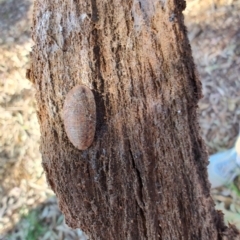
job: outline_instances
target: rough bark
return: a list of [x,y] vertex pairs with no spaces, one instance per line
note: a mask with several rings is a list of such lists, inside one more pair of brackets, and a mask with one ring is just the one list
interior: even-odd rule
[[[33,39],[35,43],[31,56],[32,64],[28,75],[35,85],[39,120],[41,131],[41,149],[43,164],[49,184],[57,196],[60,208],[65,215],[67,224],[74,228],[81,228],[93,239],[190,239],[232,239],[237,238],[237,231],[234,227],[228,228],[224,226],[221,214],[214,209],[214,203],[211,197],[206,168],[208,163],[206,149],[199,134],[199,127],[197,119],[197,103],[201,96],[201,85],[196,73],[182,15],[186,3],[182,0],[132,0],[128,1],[114,0],[110,1],[102,0],[35,0]],[[81,151],[75,148],[68,139],[65,131],[61,114],[66,94],[77,84],[83,84],[91,88],[95,97],[97,113],[97,125],[93,143],[87,150]]]

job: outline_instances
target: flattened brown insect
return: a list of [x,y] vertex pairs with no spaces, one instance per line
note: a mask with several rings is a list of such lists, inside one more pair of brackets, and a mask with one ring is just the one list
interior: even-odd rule
[[92,143],[94,138],[96,126],[96,106],[94,96],[91,90],[87,87],[83,85],[77,85],[70,90],[67,95],[64,103],[63,110],[63,117],[65,130],[70,141],[76,148],[80,150],[84,150],[88,148]]

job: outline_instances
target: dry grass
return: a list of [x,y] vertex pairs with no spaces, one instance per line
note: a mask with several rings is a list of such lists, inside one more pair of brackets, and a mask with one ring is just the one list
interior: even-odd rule
[[[0,0],[0,136],[0,238],[8,232],[7,239],[84,239],[81,231],[73,231],[64,225],[63,217],[57,207],[56,199],[51,197],[53,193],[47,186],[41,165],[39,150],[39,128],[35,112],[34,90],[31,85],[25,78],[25,71],[27,67],[29,53],[33,44],[30,39],[31,8],[32,0]],[[240,1],[228,0],[189,0],[185,15],[194,56],[203,87],[204,98],[200,101],[199,106],[200,123],[203,137],[207,144],[210,153],[227,148],[232,147],[238,132],[240,117],[240,17]],[[240,229],[240,220],[239,216],[240,204],[237,188],[233,189],[219,188],[212,192],[218,208],[225,212],[226,219],[237,224]],[[40,235],[35,237],[34,232]]]
[[189,4],[186,14],[186,20],[189,30],[189,36],[191,43],[195,60],[200,76],[202,82],[204,97],[199,103],[200,113],[200,123],[202,130],[202,135],[209,149],[209,154],[223,149],[232,147],[238,133],[240,118],[240,111],[239,107],[240,101],[240,79],[239,75],[240,71],[240,17],[239,13],[240,7],[240,1],[229,0],[225,1],[207,0],[203,1],[197,0],[192,0]]
[[[189,38],[191,42],[193,53],[202,83],[204,96],[199,103],[199,111],[202,134],[210,154],[217,152],[224,149],[233,147],[235,141],[238,134],[240,123],[240,28],[240,0],[190,0],[185,12],[186,18],[185,18],[189,31]],[[212,195],[216,203],[216,207],[224,212],[226,224],[229,222],[235,224],[240,230],[240,191],[240,181],[237,177],[234,182],[234,184],[228,188],[221,188],[212,190]]]

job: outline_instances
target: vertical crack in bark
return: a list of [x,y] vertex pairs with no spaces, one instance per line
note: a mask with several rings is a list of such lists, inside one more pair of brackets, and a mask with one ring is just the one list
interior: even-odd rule
[[186,216],[186,211],[185,213],[186,209],[184,207],[183,202],[182,204],[183,198],[179,198],[178,202],[178,206],[181,217],[182,227],[182,235],[184,235],[184,239],[188,239],[189,235],[188,228],[189,224],[188,220]]
[[141,209],[144,209],[144,204],[142,190],[143,192],[143,185],[140,172],[136,166],[134,159],[133,154],[130,148],[129,149],[129,150],[132,162],[133,169],[135,170],[136,176],[136,180],[138,189],[134,189],[136,194],[136,199],[138,204]]
[[143,233],[147,240],[147,223],[145,213],[145,204],[143,198],[143,184],[140,171],[139,170],[137,167],[135,162],[133,153],[132,153],[130,141],[129,142],[129,151],[132,163],[132,167],[133,167],[135,173],[134,190],[137,205],[139,209],[140,216],[142,221]]
[[91,18],[93,22],[97,22],[99,19],[97,5],[96,0],[91,0],[92,10],[92,18]]

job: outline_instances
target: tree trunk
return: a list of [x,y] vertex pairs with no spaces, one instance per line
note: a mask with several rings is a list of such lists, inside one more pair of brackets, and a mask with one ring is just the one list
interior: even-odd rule
[[[82,0],[35,0],[33,38],[35,44],[31,57],[32,63],[28,78],[35,83],[39,122],[41,129],[41,150],[44,168],[49,184],[57,196],[61,210],[65,215],[67,224],[73,228],[80,228],[88,234],[91,239],[117,240],[130,239],[190,239],[237,239],[239,235],[235,227],[226,228],[223,223],[222,214],[214,209],[214,203],[210,195],[210,187],[206,170],[208,159],[205,146],[199,134],[199,126],[197,118],[197,103],[201,96],[201,86],[195,70],[182,13],[185,7],[185,1],[181,0],[132,0],[128,1]],[[69,140],[63,125],[62,110],[66,95],[74,86],[83,84],[93,91],[97,111],[96,130],[92,145],[87,150],[77,150]]]

